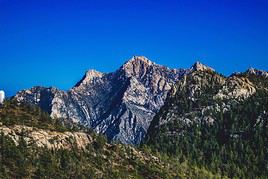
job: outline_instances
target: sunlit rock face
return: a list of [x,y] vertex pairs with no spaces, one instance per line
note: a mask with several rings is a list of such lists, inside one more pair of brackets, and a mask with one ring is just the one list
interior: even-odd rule
[[0,104],[3,104],[5,97],[5,92],[2,90],[0,90]]
[[[0,129],[3,134],[8,136],[13,140],[16,145],[19,145],[19,141],[23,135],[25,141],[28,145],[33,143],[34,142],[36,146],[41,147],[45,147],[49,149],[55,149],[53,150],[62,149],[71,149],[75,143],[79,149],[83,149],[89,144],[93,141],[93,138],[88,134],[81,132],[60,132],[52,131],[41,129],[30,127],[19,125],[9,126],[5,126],[0,124]],[[27,135],[24,134],[27,133]]]
[[186,74],[190,70],[178,69],[172,69],[153,63],[145,57],[139,56],[135,56],[114,72],[110,73],[103,73],[93,70],[89,70],[81,80],[71,89],[65,92],[54,88],[34,87],[30,89],[19,91],[15,97],[19,102],[31,103],[38,105],[43,109],[50,113],[53,118],[65,118],[74,122],[78,122],[87,127],[89,127],[100,133],[106,134],[109,140],[117,140],[123,143],[132,144],[139,144],[143,138],[154,116],[163,104],[168,93],[177,80]]

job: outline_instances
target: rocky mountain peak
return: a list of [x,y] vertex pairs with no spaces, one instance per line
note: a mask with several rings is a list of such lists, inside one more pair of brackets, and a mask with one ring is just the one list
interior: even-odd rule
[[198,61],[194,63],[191,68],[191,71],[214,71],[212,72],[216,71],[214,69],[203,64]]
[[123,65],[126,66],[124,65],[135,64],[140,64],[151,65],[155,63],[149,60],[149,59],[144,56],[134,56]]
[[135,76],[140,76],[141,74],[145,74],[151,66],[156,65],[156,64],[151,61],[147,58],[143,56],[134,56],[121,67],[121,69],[125,71],[128,75]]
[[103,74],[102,72],[99,72],[93,69],[89,70],[86,72],[86,79],[85,80],[89,81],[95,78],[100,78],[104,75]]
[[123,143],[134,144],[139,144],[143,138],[148,128],[151,121],[156,113],[163,104],[169,91],[172,87],[186,72],[186,70],[180,69],[170,69],[164,66],[156,64],[149,60],[143,56],[134,56],[117,70],[110,73],[103,73],[93,70],[89,70],[79,82],[71,89],[67,91],[63,91],[59,90],[54,92],[46,89],[32,89],[19,92],[15,97],[18,101],[36,104],[49,113],[54,118],[62,118],[67,119],[73,122],[78,122],[83,125],[94,129],[96,132],[106,134],[109,140],[117,140]]
[[83,77],[75,86],[76,87],[80,86],[81,84],[86,85],[84,84],[88,84],[90,83],[96,79],[103,77],[104,73],[96,71],[97,70],[92,69],[90,70],[88,70]]
[[251,67],[252,68],[249,68],[246,72],[247,74],[251,74],[261,76],[268,77],[268,72],[267,72],[263,70],[259,70]]

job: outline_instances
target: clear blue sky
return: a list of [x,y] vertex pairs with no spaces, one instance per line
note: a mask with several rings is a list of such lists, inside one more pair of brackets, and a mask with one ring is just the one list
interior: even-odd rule
[[143,55],[160,64],[175,68],[181,67],[187,68],[198,59],[202,62],[211,66],[221,73],[228,75],[234,71],[243,71],[251,66],[268,71],[268,0],[139,0],[90,0],[86,1],[78,0],[0,0],[0,60],[1,64],[0,77],[0,89],[4,89],[9,95],[13,95],[18,90],[36,85],[49,86],[55,86],[61,89],[69,89],[81,78],[87,69],[94,69],[105,72],[113,71],[133,55]]

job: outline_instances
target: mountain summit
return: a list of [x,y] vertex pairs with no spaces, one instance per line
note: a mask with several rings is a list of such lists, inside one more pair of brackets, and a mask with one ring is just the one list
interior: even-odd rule
[[263,70],[259,70],[251,67],[252,68],[250,68],[245,72],[248,74],[256,75],[266,77],[268,77],[268,72]]
[[23,90],[17,93],[15,97],[19,102],[36,104],[48,112],[53,118],[65,118],[91,128],[100,133],[106,134],[109,140],[116,140],[123,143],[134,144],[139,144],[144,137],[152,119],[163,104],[168,93],[177,80],[181,78],[187,71],[182,69],[171,69],[154,63],[145,57],[141,56],[134,56],[117,70],[111,73],[103,73],[93,70],[89,70],[79,82],[71,89],[65,92],[54,88],[35,87],[28,90]]
[[216,71],[214,69],[203,64],[198,61],[196,62],[192,65],[191,70],[196,71]]

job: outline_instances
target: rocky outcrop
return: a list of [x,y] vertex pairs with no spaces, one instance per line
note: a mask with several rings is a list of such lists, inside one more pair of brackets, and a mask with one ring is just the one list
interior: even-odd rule
[[249,97],[256,92],[256,88],[253,83],[249,81],[249,79],[242,77],[238,78],[240,77],[233,76],[233,77],[228,78],[225,82],[222,87],[217,94],[216,94],[214,98],[227,99],[231,99],[235,98],[236,99],[241,98],[243,99]]
[[94,140],[93,139],[90,135],[82,132],[59,132],[40,129],[26,126],[18,125],[12,126],[5,126],[0,124],[0,132],[3,132],[3,134],[9,136],[15,143],[17,146],[19,143],[19,141],[22,137],[29,146],[34,144],[35,146],[40,147],[45,147],[49,149],[70,149],[75,146],[76,147],[80,149],[83,149]]
[[[192,70],[176,83],[169,94],[165,103],[153,120],[148,130],[146,141],[151,140],[150,138],[154,138],[163,128],[167,129],[168,133],[183,133],[183,127],[195,124],[207,123],[212,125],[219,117],[218,114],[227,112],[232,110],[236,111],[232,107],[242,106],[243,102],[257,93],[257,91],[267,91],[264,84],[265,84],[266,79],[261,78],[255,73],[249,79],[247,73],[242,74],[234,74],[229,77],[224,77],[208,67],[202,66],[195,64],[191,69]],[[257,120],[263,116],[266,112],[261,110],[255,120]],[[172,128],[176,124],[180,127]],[[255,80],[254,84],[250,79]],[[258,99],[264,96],[259,96]]]
[[190,69],[192,71],[204,71],[202,72],[206,71],[209,72],[214,72],[215,70],[214,69],[203,64],[198,61],[195,63],[194,64]]
[[135,56],[114,72],[110,73],[103,73],[92,70],[88,71],[82,79],[71,89],[65,92],[54,88],[34,87],[28,90],[23,90],[17,93],[15,97],[17,101],[35,104],[48,112],[54,118],[65,118],[77,123],[80,123],[85,126],[94,129],[96,132],[106,134],[109,140],[117,140],[123,143],[134,144],[139,144],[146,133],[152,119],[164,102],[169,91],[177,80],[190,70],[176,69],[171,69],[154,63],[142,56]]

